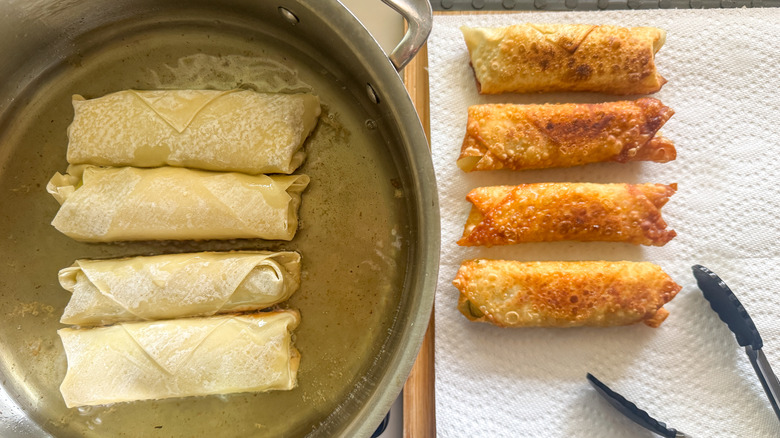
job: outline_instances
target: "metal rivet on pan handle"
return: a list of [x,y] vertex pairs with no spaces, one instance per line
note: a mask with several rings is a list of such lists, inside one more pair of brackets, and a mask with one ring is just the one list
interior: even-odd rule
[[425,43],[431,31],[433,23],[432,12],[431,6],[429,0],[383,0],[383,2],[402,15],[408,24],[408,29],[400,42],[393,50],[389,56],[390,61],[398,71],[402,70],[407,63],[411,60]]
[[369,98],[373,103],[377,104],[381,101],[378,95],[371,84],[367,82],[366,86],[366,90]]
[[294,13],[287,9],[283,7],[279,7],[278,10],[281,16],[289,23],[294,26],[298,24],[300,20],[299,19]]

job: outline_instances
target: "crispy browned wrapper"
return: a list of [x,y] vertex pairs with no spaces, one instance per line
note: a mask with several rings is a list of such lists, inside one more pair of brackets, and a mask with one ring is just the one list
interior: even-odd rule
[[674,230],[668,230],[660,210],[677,188],[677,184],[638,184],[541,183],[513,186],[494,186],[474,189],[466,197],[473,205],[462,237],[457,243],[462,246],[487,246],[513,244],[527,242],[563,241],[607,241],[658,246],[662,246],[677,235]]
[[489,104],[471,106],[468,110],[467,130],[457,164],[463,171],[505,169],[520,170],[578,166],[589,163],[612,161],[618,162],[643,161],[667,162],[676,159],[676,150],[672,141],[656,133],[675,112],[655,98],[642,98],[635,101],[621,101],[596,104],[557,104],[535,105]]
[[479,91],[483,94],[547,92],[560,91],[589,91],[620,95],[647,94],[659,91],[666,81],[656,70],[655,54],[665,42],[666,31],[650,27],[638,27],[628,28],[604,25],[568,24],[522,24],[499,28],[461,28],[469,52]]
[[647,262],[618,262],[596,261],[570,262],[525,262],[494,260],[468,260],[462,264],[453,283],[460,291],[458,308],[469,320],[490,323],[503,327],[536,327],[617,326],[642,322],[652,327],[658,327],[669,314],[662,306],[674,298],[681,288],[657,265]]

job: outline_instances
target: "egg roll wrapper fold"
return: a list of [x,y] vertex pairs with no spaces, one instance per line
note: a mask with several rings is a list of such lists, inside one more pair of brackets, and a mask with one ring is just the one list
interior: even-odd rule
[[672,230],[668,230],[660,209],[677,189],[676,185],[646,184],[538,183],[513,186],[494,186],[474,189],[467,196],[467,200],[473,204],[462,237],[457,243],[462,246],[485,246],[513,244],[527,242],[566,241],[605,241],[660,246],[664,245],[677,234]]
[[253,238],[291,240],[297,230],[300,195],[309,183],[309,177],[305,175],[275,176],[232,173],[220,173],[169,167],[150,169],[126,168],[104,168],[86,165],[80,178],[78,167],[66,175],[55,174],[46,188],[62,205],[51,224],[66,235],[80,241],[103,242],[133,240],[187,240]]
[[483,94],[577,91],[587,91],[621,95],[653,93],[659,91],[666,81],[657,71],[655,63],[655,54],[665,42],[666,31],[650,27],[637,27],[629,28],[606,25],[571,24],[532,24],[528,23],[499,28],[477,28],[461,27],[477,82],[479,92]]
[[248,90],[156,90],[150,91],[126,90],[87,100],[79,95],[73,96],[74,118],[68,129],[69,140],[67,158],[69,163],[115,166],[151,167],[170,166],[185,167],[219,171],[234,171],[252,174],[267,173],[291,173],[303,162],[305,155],[302,145],[315,126],[321,110],[318,97],[307,94],[281,94],[259,93]]
[[577,166],[590,163],[610,161],[616,162],[643,161],[667,162],[676,159],[676,149],[671,141],[656,133],[675,112],[654,98],[642,98],[635,101],[621,101],[598,104],[556,104],[534,105],[489,104],[471,106],[468,110],[467,130],[457,164],[463,171],[504,169],[519,170]]
[[168,319],[193,316],[207,316],[216,314],[257,310],[269,307],[286,300],[298,289],[300,282],[300,255],[295,252],[242,251],[238,252],[203,252],[103,260],[78,260],[70,267],[59,270],[59,283],[73,294],[61,319],[62,323],[84,326],[109,324],[122,321]]
[[469,320],[489,323],[502,327],[536,327],[619,326],[642,322],[651,327],[658,327],[669,314],[663,307],[682,289],[657,265],[647,262],[617,262],[595,261],[571,262],[526,262],[495,260],[469,260],[462,263],[453,283],[460,292],[458,308]]
[[129,322],[106,327],[83,329],[64,328],[58,331],[64,347],[68,362],[66,375],[60,387],[61,393],[68,407],[98,405],[141,400],[276,390],[290,390],[296,386],[300,355],[292,344],[291,332],[301,322],[297,310],[234,315],[146,322]]

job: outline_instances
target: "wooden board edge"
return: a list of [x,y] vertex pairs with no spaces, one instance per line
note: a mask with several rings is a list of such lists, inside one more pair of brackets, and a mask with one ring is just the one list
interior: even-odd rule
[[[436,437],[434,341],[434,316],[432,312],[426,333],[419,353],[403,389],[403,438],[427,438]],[[429,80],[428,75],[428,56],[426,43],[415,57],[405,68],[403,72],[404,83],[417,110],[430,148]]]

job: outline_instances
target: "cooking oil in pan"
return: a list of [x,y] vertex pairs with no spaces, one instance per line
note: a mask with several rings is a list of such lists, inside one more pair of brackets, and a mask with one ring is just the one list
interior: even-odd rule
[[[316,62],[301,55],[295,58],[293,48],[261,41],[252,34],[184,24],[142,32],[129,32],[53,68],[18,105],[0,139],[0,149],[4,150],[0,180],[0,299],[0,365],[7,379],[3,383],[27,413],[53,435],[60,437],[297,436],[313,430],[365,381],[365,373],[387,339],[399,305],[407,256],[408,236],[404,195],[380,132],[342,85]],[[300,210],[301,226],[293,242],[245,241],[215,242],[136,242],[116,244],[83,244],[61,235],[50,224],[59,206],[44,190],[49,177],[66,169],[67,127],[72,118],[71,94],[92,98],[123,89],[184,88],[225,88],[246,87],[261,91],[312,92],[320,96],[324,112],[315,131],[306,144],[307,160],[297,172],[312,177]],[[79,258],[98,258],[191,251],[232,249],[284,249],[300,251],[303,259],[302,288],[284,305],[301,310],[302,322],[296,332],[296,345],[303,355],[296,390],[148,401],[67,410],[58,389],[66,369],[66,359],[56,331],[69,294],[57,284],[57,271]]]

